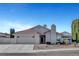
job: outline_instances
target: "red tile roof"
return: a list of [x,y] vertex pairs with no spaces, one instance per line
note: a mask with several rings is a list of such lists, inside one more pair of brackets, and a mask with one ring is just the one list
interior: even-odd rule
[[[44,28],[44,27],[40,25],[38,25],[36,26],[32,28],[21,31],[16,32],[15,35],[16,33],[25,32],[29,32],[27,33],[32,32],[32,33],[35,32],[39,34],[40,34],[40,33],[32,30],[32,29],[37,27],[38,26],[40,26]],[[46,28],[45,29],[49,30],[50,29]]]
[[23,32],[30,33],[34,33],[41,34],[38,32],[34,31],[31,29],[26,29],[28,30],[19,31],[14,34]]

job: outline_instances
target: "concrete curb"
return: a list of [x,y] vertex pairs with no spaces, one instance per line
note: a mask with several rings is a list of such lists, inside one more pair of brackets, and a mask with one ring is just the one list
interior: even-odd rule
[[42,50],[34,50],[34,53],[43,52],[47,52],[58,51],[66,51],[75,50],[79,50],[79,48],[64,48],[60,49],[54,49]]

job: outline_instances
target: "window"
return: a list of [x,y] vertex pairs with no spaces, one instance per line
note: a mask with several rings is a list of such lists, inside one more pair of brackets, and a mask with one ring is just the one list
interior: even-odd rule
[[35,36],[32,36],[32,38],[35,38]]
[[19,36],[16,37],[19,38]]
[[14,35],[10,35],[10,38],[14,38],[15,36]]

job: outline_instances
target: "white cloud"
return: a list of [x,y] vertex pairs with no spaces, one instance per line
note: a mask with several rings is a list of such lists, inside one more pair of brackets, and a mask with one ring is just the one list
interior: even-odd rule
[[18,31],[27,29],[31,27],[31,25],[27,24],[23,24],[18,22],[6,21],[2,21],[4,22],[0,22],[0,32],[5,32],[9,33],[10,29],[10,28],[14,28],[16,30],[14,31]]

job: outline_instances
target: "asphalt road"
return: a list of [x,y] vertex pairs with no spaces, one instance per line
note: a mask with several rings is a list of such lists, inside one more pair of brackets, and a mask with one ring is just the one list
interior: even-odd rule
[[0,56],[79,56],[79,50],[75,50],[71,51],[59,51],[47,52],[35,53],[0,53]]

